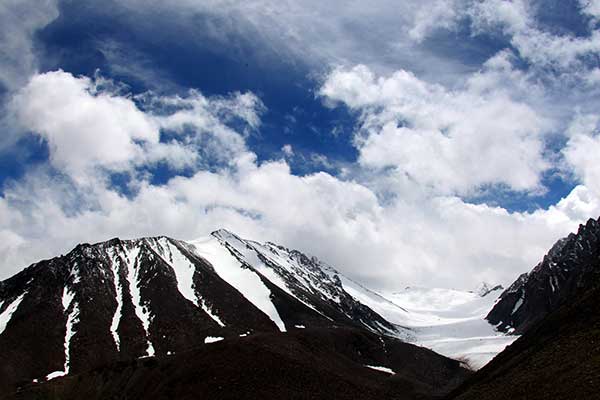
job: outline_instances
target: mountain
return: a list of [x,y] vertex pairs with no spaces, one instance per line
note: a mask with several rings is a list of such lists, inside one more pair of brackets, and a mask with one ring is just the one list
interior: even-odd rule
[[[129,391],[134,398],[154,381],[156,392],[168,397],[171,389],[185,393],[195,387],[203,393],[210,393],[213,381],[225,385],[228,378],[221,370],[236,376],[248,374],[242,363],[259,368],[263,373],[255,379],[269,380],[270,372],[261,367],[260,359],[279,368],[278,374],[295,374],[304,367],[361,387],[362,391],[383,394],[397,391],[426,397],[443,394],[460,383],[467,373],[458,362],[402,341],[413,338],[413,331],[389,321],[360,300],[368,299],[403,317],[409,315],[406,310],[347,278],[317,259],[272,243],[260,243],[242,239],[229,231],[219,230],[205,238],[188,242],[162,237],[127,240],[113,239],[99,244],[80,244],[68,254],[35,263],[11,278],[0,283],[0,393],[28,393],[42,399],[60,391],[60,398],[102,398],[107,393]],[[159,368],[161,378],[173,386],[168,390],[153,380]],[[294,375],[286,376],[278,385],[283,392]],[[324,379],[317,379],[315,391],[326,391]],[[211,362],[223,366],[209,373]],[[242,348],[240,359],[236,359],[236,349]],[[188,363],[201,370],[188,370]]]
[[521,275],[506,291],[502,293],[498,302],[486,317],[489,322],[497,327],[499,331],[521,334],[562,305],[570,302],[598,282],[600,274],[600,223],[594,219],[589,219],[585,225],[580,225],[577,233],[572,233],[555,244],[543,259],[530,273]]
[[490,314],[502,319],[504,328],[514,329],[524,334],[474,375],[447,398],[465,400],[536,399],[598,399],[600,391],[600,301],[600,243],[598,239],[599,223],[592,218],[575,233],[558,242],[531,273],[523,275],[505,292]]

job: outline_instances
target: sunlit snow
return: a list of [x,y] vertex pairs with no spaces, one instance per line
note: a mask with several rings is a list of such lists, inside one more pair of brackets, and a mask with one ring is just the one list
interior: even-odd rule
[[380,366],[365,365],[365,367],[382,372],[394,375],[396,373],[391,369],[386,367]]
[[285,332],[286,328],[280,316],[271,299],[271,292],[256,273],[249,269],[244,267],[218,239],[212,236],[195,240],[188,243],[194,246],[196,253],[210,262],[218,275],[224,280],[236,289],[249,301],[264,313],[276,324],[280,331]]
[[1,335],[4,331],[14,312],[15,312],[22,301],[26,293],[23,293],[7,306],[5,310],[0,314],[0,333]]
[[217,342],[225,339],[222,337],[215,337],[209,336],[205,338],[204,343],[207,344]]

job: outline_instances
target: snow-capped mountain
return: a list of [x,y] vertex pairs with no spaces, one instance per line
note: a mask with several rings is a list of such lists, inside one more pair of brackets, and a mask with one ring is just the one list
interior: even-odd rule
[[577,233],[572,233],[557,242],[538,265],[529,273],[522,274],[507,290],[502,293],[498,302],[489,313],[486,318],[491,324],[496,325],[498,330],[513,333],[522,333],[560,306],[577,298],[579,294],[600,282],[600,223],[594,219],[589,219],[585,225],[580,225]]
[[409,331],[388,321],[354,297],[376,295],[353,281],[346,291],[345,279],[332,268],[316,259],[271,243],[262,244],[242,239],[227,231],[220,230],[205,238],[187,242],[161,237],[126,240],[115,239],[94,245],[82,244],[66,255],[39,262],[0,284],[0,384],[21,379],[45,379],[78,372],[114,361],[173,354],[196,346],[200,343],[259,332],[282,332],[309,327],[359,327],[378,334],[402,338],[410,335]]
[[497,288],[488,285],[476,292],[409,287],[402,291],[383,295],[368,289],[315,258],[270,242],[264,243],[243,239],[226,230],[219,230],[204,238],[188,241],[157,237],[128,240],[115,239],[95,244],[81,244],[66,255],[38,262],[0,284],[0,385],[21,380],[45,380],[83,371],[122,360],[133,360],[141,357],[173,355],[204,344],[261,333],[294,331],[309,328],[352,328],[430,348],[443,355],[465,362],[472,368],[478,369],[516,338],[499,333],[483,318],[496,298]]

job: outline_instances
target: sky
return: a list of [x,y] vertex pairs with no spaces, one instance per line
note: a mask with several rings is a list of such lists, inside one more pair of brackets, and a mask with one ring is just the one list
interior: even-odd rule
[[536,265],[554,242],[600,212],[600,0],[393,0],[354,1],[228,0],[118,1],[4,0],[0,8],[0,280],[9,277],[33,262],[69,252],[77,243],[158,235],[191,240],[223,227],[252,240],[271,241],[315,255],[354,279],[380,291],[395,291],[411,285],[472,289],[482,282],[507,284]]

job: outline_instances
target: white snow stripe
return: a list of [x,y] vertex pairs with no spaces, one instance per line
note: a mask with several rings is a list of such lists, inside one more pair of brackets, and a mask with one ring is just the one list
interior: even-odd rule
[[121,320],[123,303],[122,290],[122,285],[120,281],[119,268],[119,258],[115,253],[115,249],[110,249],[109,252],[111,263],[112,263],[113,281],[116,291],[116,295],[117,307],[113,316],[111,324],[111,330],[118,352],[120,351],[120,338],[118,332],[118,327]]
[[155,352],[152,344],[150,340],[148,332],[150,324],[150,317],[149,313],[145,308],[141,301],[141,297],[139,287],[139,278],[138,274],[139,270],[139,265],[136,269],[137,260],[140,250],[137,246],[126,252],[127,276],[131,297],[135,310],[136,315],[142,323],[146,335],[147,347],[146,354],[149,356],[153,356]]
[[395,373],[392,369],[385,367],[381,366],[377,366],[365,365],[365,367],[382,372],[394,375]]
[[202,299],[199,299],[199,303],[201,308],[219,325],[222,327],[225,327],[225,325],[222,321],[208,306]]
[[271,299],[271,292],[255,272],[247,268],[243,268],[239,260],[234,256],[230,252],[219,240],[213,237],[209,237],[189,242],[197,254],[209,261],[219,276],[236,289],[249,301],[270,318],[282,332],[286,331],[285,325]]
[[[64,351],[64,357],[65,359],[62,371],[55,371],[47,375],[46,378],[48,380],[67,375],[70,369],[70,348],[71,340],[75,333],[74,326],[79,320],[79,311],[78,304],[74,302],[75,293],[69,288],[65,286],[63,289],[62,298],[62,304],[64,312],[68,312],[68,314],[65,328]],[[72,275],[75,274],[74,282],[79,282],[78,277],[77,265],[73,267]]]
[[[270,261],[280,266],[282,266],[295,275],[298,274],[289,266],[287,261],[281,258],[279,260],[275,260],[268,255],[267,252],[260,251],[255,244],[252,244],[250,249],[242,242],[239,246],[235,246],[235,243],[227,242],[231,245],[244,257],[245,261],[251,265],[260,273],[264,276],[272,283],[306,306],[322,316],[332,321],[332,319],[318,310],[310,304],[301,299],[295,294],[292,291],[284,280],[274,269],[269,267],[260,259],[259,254],[265,257]],[[310,290],[312,286],[304,284],[304,286]],[[330,295],[325,297],[332,299]],[[340,302],[338,298],[336,302]]]
[[[0,335],[3,333],[7,325],[10,321],[14,313],[18,308],[23,299],[27,292],[25,292],[18,297],[9,304],[4,311],[0,315]],[[4,303],[0,303],[0,306]]]
[[[169,260],[162,256],[163,261],[171,266],[175,272],[178,290],[185,298],[192,302],[195,306],[199,307],[213,319],[219,326],[224,327],[225,325],[221,320],[205,303],[196,292],[195,285],[193,279],[196,268],[194,263],[166,238],[162,238],[157,241],[160,247],[169,251]],[[157,254],[162,254],[161,249],[153,247]]]
[[225,339],[222,337],[213,337],[209,336],[205,338],[204,342],[205,344],[214,343]]
[[[169,250],[170,260],[161,257],[164,261],[172,267],[176,275],[177,285],[178,289],[182,296],[191,301],[194,305],[198,306],[198,300],[195,291],[193,279],[195,271],[195,266],[177,247],[172,245],[167,239],[163,238],[158,240],[160,245]],[[161,252],[155,248],[159,255]]]
[[514,306],[512,311],[511,314],[512,316],[515,312],[519,311],[518,310],[522,305],[524,301],[524,293],[517,301]]
[[70,350],[71,340],[75,333],[74,326],[79,320],[79,309],[78,305],[74,300],[75,293],[66,287],[63,290],[63,297],[62,301],[65,312],[71,309],[68,315],[66,324],[65,343],[64,341],[65,354],[64,373],[65,375],[69,373],[70,365]]

